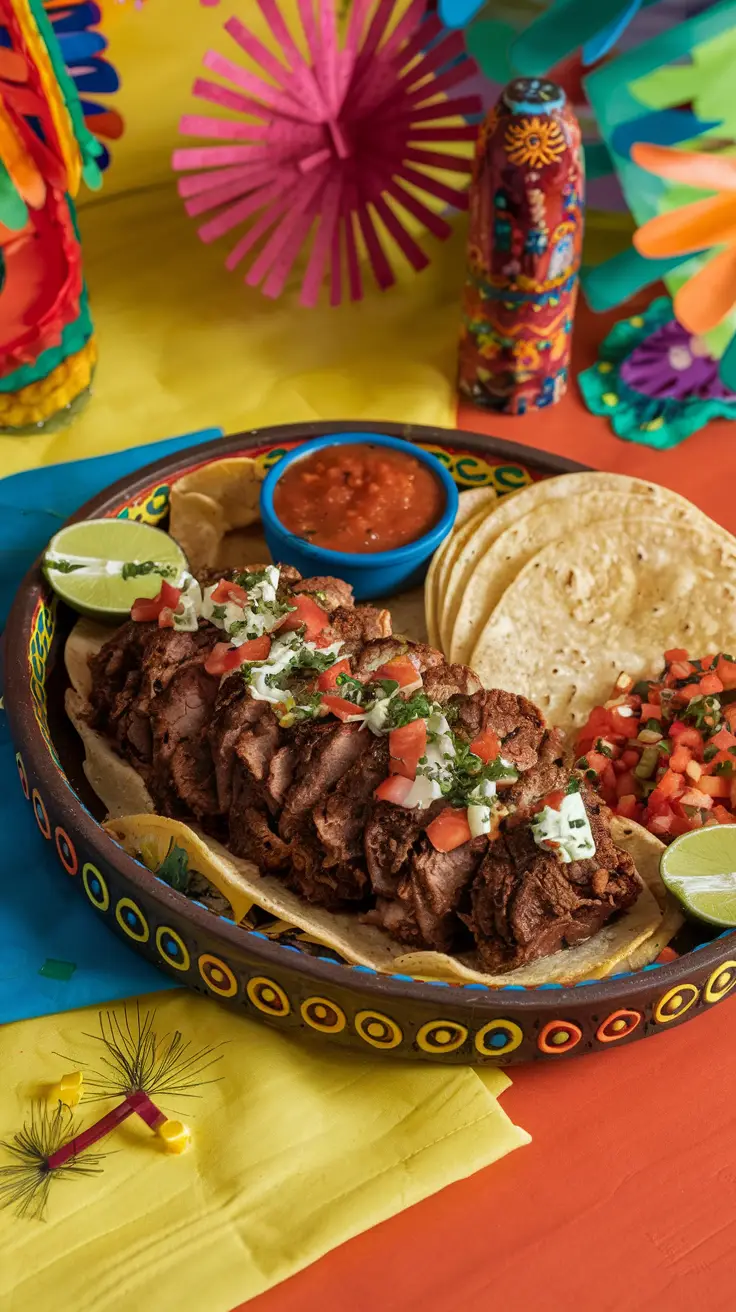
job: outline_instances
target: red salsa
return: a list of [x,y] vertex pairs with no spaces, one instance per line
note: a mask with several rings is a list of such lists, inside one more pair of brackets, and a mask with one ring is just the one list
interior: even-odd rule
[[441,483],[426,464],[407,452],[369,443],[324,447],[294,462],[277,482],[274,494],[274,510],[281,523],[292,533],[326,549],[350,553],[367,553],[388,551],[415,541],[431,530],[441,517],[445,507],[445,494]]

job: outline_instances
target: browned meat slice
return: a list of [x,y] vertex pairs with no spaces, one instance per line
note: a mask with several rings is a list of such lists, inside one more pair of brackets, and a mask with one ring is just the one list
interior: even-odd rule
[[411,946],[446,952],[459,949],[468,935],[457,913],[466,892],[488,848],[488,840],[483,836],[471,840],[449,853],[441,853],[435,850],[427,838],[422,836],[411,856],[407,873],[400,879],[394,899],[379,898],[375,910],[368,918],[386,928],[394,937]]
[[453,697],[458,695],[471,696],[480,692],[482,687],[481,681],[469,667],[461,664],[447,664],[443,662],[427,669],[423,676],[424,692],[430,700],[444,705]]
[[356,724],[338,724],[330,723],[306,726],[295,738],[294,742],[297,764],[294,781],[289,791],[279,825],[279,831],[284,840],[296,839],[316,804],[339,782],[368,745],[367,737]]
[[237,770],[234,778],[232,803],[229,816],[229,846],[234,854],[252,860],[263,873],[282,872],[288,869],[290,858],[289,846],[271,829],[266,811],[258,805],[253,805],[251,783],[245,771]]
[[388,610],[379,610],[371,606],[341,606],[330,617],[330,627],[335,639],[343,643],[341,657],[354,657],[362,652],[366,644],[391,635],[391,618]]
[[[331,803],[333,789],[343,787],[351,779],[357,784],[360,760],[372,749],[374,739],[354,724],[329,724],[308,726],[300,731],[294,746],[296,767],[279,824],[279,835],[289,843],[291,869],[287,878],[289,883],[309,901],[336,908],[348,902],[361,902],[369,885],[363,862],[348,855],[349,842],[342,849],[339,839],[327,853],[320,838],[320,826],[327,837],[337,838],[339,802]],[[342,802],[345,806],[345,794],[343,790]]]
[[363,681],[368,681],[370,677],[379,667],[395,657],[408,655],[422,675],[432,667],[445,665],[444,657],[437,651],[424,644],[410,642],[401,638],[390,636],[367,641],[354,668],[355,677]]
[[373,892],[382,897],[394,898],[411,853],[423,830],[443,807],[444,803],[440,801],[423,811],[404,808],[385,802],[378,801],[372,806],[364,831],[364,850]]
[[471,888],[471,913],[463,917],[472,932],[483,967],[491,973],[504,972],[577,943],[597,932],[613,915],[634,904],[641,886],[630,856],[613,846],[603,805],[588,789],[583,794],[596,847],[595,857],[565,865],[538,847],[527,823],[507,832],[490,845]]
[[[164,814],[177,815],[188,812],[196,815],[215,814],[218,809],[213,764],[206,738],[206,731],[212,712],[217,691],[217,681],[204,671],[203,665],[191,661],[175,672],[163,692],[153,699],[150,712],[153,743],[153,761],[147,781],[156,805]],[[173,758],[176,757],[176,780],[173,773]]]
[[223,636],[211,625],[203,625],[195,632],[181,632],[171,629],[155,629],[145,644],[142,654],[142,665],[139,697],[141,702],[150,703],[154,697],[165,691],[177,670],[188,663],[203,665],[214,645]]
[[307,593],[314,596],[323,607],[330,613],[340,608],[353,607],[354,603],[352,586],[342,580],[329,576],[317,576],[301,579],[292,585],[292,592],[297,593]]
[[329,905],[362,902],[370,889],[363,847],[363,830],[375,789],[388,773],[388,742],[363,733],[361,755],[340,779],[332,791],[320,798],[312,810],[310,823],[301,833],[298,844],[294,847],[295,861],[299,865],[299,888],[310,900]]
[[512,823],[516,823],[529,817],[532,808],[538,799],[555,790],[566,787],[570,774],[565,764],[563,739],[559,729],[545,730],[539,749],[536,764],[521,774],[518,780],[504,791],[504,801],[514,808],[515,812]]
[[472,697],[459,699],[450,703],[457,712],[457,718],[454,725],[455,730],[469,742],[480,735],[485,729],[491,729],[501,741],[503,756],[524,772],[537,764],[538,755],[545,733],[544,719],[536,706],[525,698],[500,690],[492,689],[478,692]]
[[[143,649],[149,636],[158,632],[156,624],[129,621],[116,630],[96,655],[89,660],[92,684],[90,698],[92,725],[114,733],[113,723],[127,706],[139,687]],[[116,711],[116,703],[121,699],[120,709]]]
[[236,673],[221,683],[217,694],[211,722],[208,728],[208,737],[214,761],[217,793],[221,811],[226,813],[232,799],[232,784],[236,744],[240,736],[263,718],[276,721],[269,703],[255,701],[249,695],[242,676]]
[[275,806],[280,809],[283,805],[286,794],[291,785],[296,767],[296,754],[293,746],[287,743],[276,751],[271,760],[268,775],[267,788]]

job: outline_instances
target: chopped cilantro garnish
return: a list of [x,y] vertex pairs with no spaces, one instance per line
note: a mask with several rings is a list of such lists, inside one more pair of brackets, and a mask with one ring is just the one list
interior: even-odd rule
[[142,562],[127,562],[123,565],[121,576],[123,580],[154,573],[163,578],[174,577],[178,571],[171,565],[159,565],[155,561],[149,560]]
[[[565,790],[566,795],[571,795],[580,791],[580,782],[576,777],[572,776],[569,781]],[[595,772],[592,772],[595,776]]]
[[154,873],[176,891],[186,893],[191,877],[191,873],[189,869],[187,852],[176,844],[172,838],[165,857]]
[[233,622],[228,628],[228,634],[232,637],[240,636],[247,630],[248,624],[246,620],[239,620]]
[[611,748],[604,743],[602,739],[596,739],[595,750],[609,758],[612,758],[613,754]]
[[704,750],[704,760],[706,763],[711,761],[715,756],[718,750],[715,746],[711,744],[706,746]]
[[[435,709],[433,704],[423,692],[418,692],[407,699],[393,698],[389,710],[389,724],[392,729],[404,726],[417,719],[427,719]],[[391,685],[395,681],[378,681],[384,684]]]
[[313,651],[305,646],[298,650],[295,666],[300,669],[308,669],[322,672],[334,665],[337,659],[334,653],[317,650]]
[[217,604],[213,606],[212,613],[212,619],[221,621],[225,619],[226,615],[226,605],[222,604]]
[[720,775],[724,775],[731,776],[734,772],[734,763],[731,761],[719,761],[714,767],[714,773]]
[[63,574],[68,574],[76,571],[84,567],[82,563],[73,563],[67,560],[64,559],[56,561],[47,561],[47,568]]

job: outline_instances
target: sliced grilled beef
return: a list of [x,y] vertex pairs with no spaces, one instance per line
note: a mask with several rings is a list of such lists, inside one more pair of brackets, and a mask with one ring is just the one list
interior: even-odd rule
[[217,794],[221,811],[226,814],[232,800],[232,786],[236,744],[241,734],[264,717],[273,719],[273,712],[269,704],[252,700],[241,675],[235,673],[222,682],[217,693],[211,722],[208,728],[208,738],[214,762]]
[[334,639],[343,642],[341,656],[351,658],[360,654],[367,643],[384,638],[391,634],[391,618],[388,610],[379,610],[371,606],[340,607],[330,616],[330,629]]
[[492,729],[501,741],[502,755],[524,772],[536,765],[545,730],[544,719],[536,706],[525,698],[500,690],[492,689],[477,692],[472,697],[453,699],[450,704],[456,710],[457,716],[453,728],[469,742],[488,729]]
[[329,613],[345,607],[352,608],[354,603],[352,586],[342,580],[329,576],[316,576],[307,578],[303,578],[291,585],[293,593],[307,593],[314,596]]
[[483,968],[493,973],[504,972],[577,943],[597,932],[614,914],[631,906],[637,899],[641,886],[630,856],[613,846],[602,802],[585,789],[584,799],[596,847],[595,857],[565,865],[537,846],[528,823],[509,830],[489,846],[471,888],[471,913],[463,917],[472,932]]
[[459,949],[470,936],[456,913],[488,847],[488,840],[483,836],[471,840],[451,852],[441,853],[435,850],[427,838],[422,835],[410,857],[408,871],[398,882],[395,899],[379,898],[370,919],[385,928],[397,939],[416,948],[428,948],[443,952]]
[[443,662],[427,669],[423,676],[424,692],[430,700],[444,705],[455,696],[470,696],[480,693],[482,686],[481,681],[469,667],[461,664],[447,664]]
[[156,624],[128,621],[113,634],[89,663],[92,682],[90,697],[90,724],[109,733],[114,733],[116,719],[122,714],[139,687],[143,653],[147,640],[158,631]]
[[528,819],[532,808],[538,799],[555,790],[566,787],[571,775],[565,763],[563,738],[559,730],[552,729],[545,732],[540,743],[536,762],[528,769],[521,773],[519,779],[504,791],[504,801],[514,808],[512,824]]
[[180,815],[189,812],[197,816],[216,814],[218,807],[213,764],[206,733],[217,693],[217,681],[205,672],[203,664],[192,661],[175,671],[163,692],[153,699],[150,712],[153,746],[153,763],[149,776],[149,787],[158,809],[169,815]]
[[434,667],[447,665],[441,653],[424,644],[411,642],[402,638],[387,636],[369,641],[364,644],[354,668],[355,677],[363,681],[368,681],[373,673],[382,665],[390,660],[407,654],[423,676],[425,671]]

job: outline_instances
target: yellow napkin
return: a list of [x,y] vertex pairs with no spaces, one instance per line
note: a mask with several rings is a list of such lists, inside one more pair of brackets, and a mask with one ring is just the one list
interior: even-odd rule
[[[326,1045],[290,1039],[196,996],[177,993],[141,999],[141,1008],[156,1007],[156,1027],[161,1035],[179,1029],[196,1046],[223,1044],[220,1081],[203,1087],[197,1099],[159,1099],[166,1111],[179,1113],[193,1131],[193,1144],[182,1157],[168,1157],[143,1123],[132,1117],[100,1146],[109,1153],[102,1174],[52,1182],[46,1224],[0,1210],[0,1305],[9,1312],[45,1312],[56,1307],[122,1312],[149,1307],[164,1312],[224,1312],[283,1280],[342,1242],[530,1141],[528,1135],[510,1121],[495,1099],[510,1082],[503,1072],[429,1066],[382,1058],[341,1056]],[[97,1045],[83,1036],[97,1030],[97,1013],[87,1010],[13,1024],[0,1029],[0,1139],[19,1131],[40,1088],[57,1080],[66,1071],[98,1062]],[[85,1128],[110,1108],[111,1103],[95,1103],[78,1108]],[[54,1054],[73,1054],[74,1064]],[[11,1160],[0,1149],[0,1166]]]

